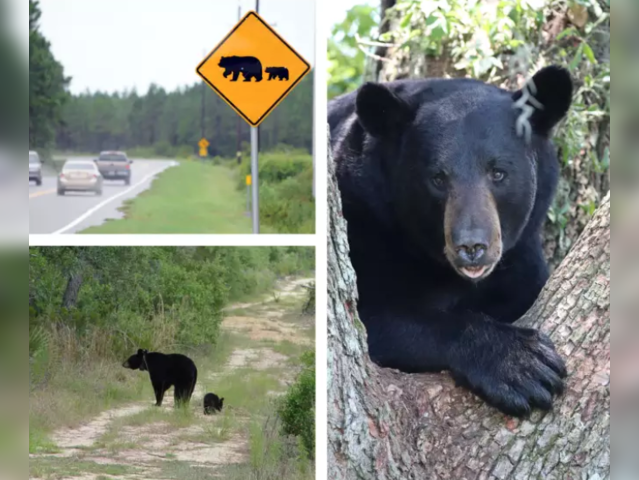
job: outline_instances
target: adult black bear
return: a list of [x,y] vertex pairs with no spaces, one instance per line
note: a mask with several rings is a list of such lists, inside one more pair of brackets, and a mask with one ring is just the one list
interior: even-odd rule
[[541,69],[533,78],[533,85],[514,93],[470,79],[432,79],[363,85],[358,91],[337,98],[329,104],[329,118],[336,169],[348,231],[351,260],[357,275],[360,317],[367,327],[370,356],[378,364],[407,372],[450,371],[456,381],[505,413],[523,417],[534,408],[550,409],[553,396],[562,392],[566,367],[548,337],[538,331],[512,326],[532,305],[549,276],[539,235],[558,182],[558,162],[550,138],[553,127],[566,115],[572,100],[572,82],[568,71],[554,66]]
[[237,81],[241,72],[243,74],[245,82],[250,82],[252,78],[255,78],[256,82],[260,82],[263,78],[261,62],[256,57],[248,56],[246,57],[233,56],[229,57],[222,57],[218,65],[226,70],[223,75],[226,79],[232,72],[233,76],[231,81]]
[[203,401],[204,413],[206,415],[212,414],[216,412],[221,412],[223,407],[224,399],[219,397],[213,393],[207,393],[204,397]]
[[123,363],[123,367],[135,370],[148,371],[156,397],[156,406],[161,406],[165,392],[173,385],[174,393],[175,405],[186,404],[190,401],[197,381],[197,369],[192,359],[180,354],[165,354],[139,349],[137,353]]
[[278,78],[280,81],[285,80],[289,81],[289,72],[287,68],[283,67],[267,67],[265,70],[269,75],[268,81]]

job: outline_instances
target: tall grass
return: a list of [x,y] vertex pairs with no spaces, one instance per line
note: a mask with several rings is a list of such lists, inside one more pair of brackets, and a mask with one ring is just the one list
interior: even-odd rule
[[283,435],[281,419],[276,411],[276,403],[272,402],[265,410],[264,414],[253,419],[249,426],[249,463],[225,467],[220,473],[226,480],[311,480],[315,479],[315,469],[314,462],[308,458],[305,448],[300,440],[293,436]]

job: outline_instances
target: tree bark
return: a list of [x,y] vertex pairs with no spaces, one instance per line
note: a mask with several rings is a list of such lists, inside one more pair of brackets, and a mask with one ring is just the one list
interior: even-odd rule
[[328,391],[329,477],[333,480],[360,479],[448,479],[459,480],[518,479],[609,479],[610,475],[610,202],[608,195],[571,251],[550,279],[531,310],[516,323],[542,329],[550,336],[567,363],[569,371],[566,393],[556,401],[553,411],[546,414],[538,411],[525,421],[507,417],[486,405],[464,389],[456,388],[446,374],[406,374],[376,366],[369,359],[364,325],[358,320],[356,277],[350,261],[347,234],[329,141],[328,327]]
[[72,308],[76,306],[78,297],[83,281],[83,277],[82,273],[78,272],[72,272],[69,276],[66,289],[63,296],[62,307],[68,309]]
[[[379,36],[383,35],[391,30],[391,24],[390,19],[387,18],[387,14],[389,9],[395,6],[397,0],[380,0],[380,19]],[[383,63],[382,58],[386,58],[388,49],[387,47],[380,46],[375,49],[375,54],[378,59],[376,63],[376,70],[375,72],[376,78],[379,78],[384,66]]]

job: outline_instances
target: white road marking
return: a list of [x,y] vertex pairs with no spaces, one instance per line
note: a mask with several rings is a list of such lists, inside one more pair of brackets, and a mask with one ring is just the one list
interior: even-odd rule
[[177,165],[177,162],[172,162],[167,168],[163,168],[153,173],[146,176],[136,184],[125,190],[107,199],[89,210],[84,214],[66,226],[52,233],[54,235],[62,234],[81,223],[100,209],[114,200],[123,196],[129,193],[160,173],[167,169]]

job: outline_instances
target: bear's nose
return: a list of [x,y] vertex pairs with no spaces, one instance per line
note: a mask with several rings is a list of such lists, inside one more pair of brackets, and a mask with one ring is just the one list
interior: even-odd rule
[[487,245],[483,243],[472,243],[470,244],[464,244],[456,246],[456,252],[460,259],[465,263],[474,263],[481,259],[487,250]]

